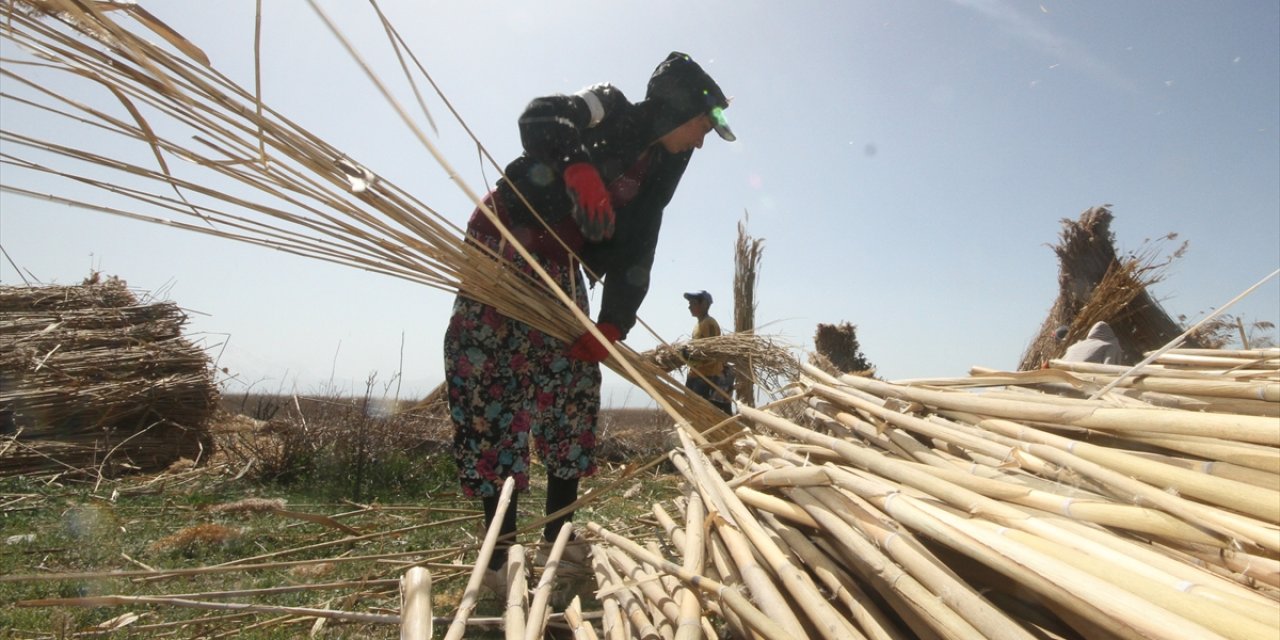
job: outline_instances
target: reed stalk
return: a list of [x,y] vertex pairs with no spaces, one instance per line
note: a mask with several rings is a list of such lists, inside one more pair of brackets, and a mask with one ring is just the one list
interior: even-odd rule
[[[602,604],[602,631],[607,640],[624,640],[632,635],[628,628],[628,621],[624,616],[624,609],[614,591],[619,588],[606,569],[608,563],[607,551],[598,545],[592,545],[590,557],[593,571],[599,590],[596,595]],[[636,634],[640,637],[646,637],[642,634]]]
[[481,585],[498,539],[505,512],[509,508],[515,488],[514,478],[508,477],[504,482],[500,493],[493,520],[487,530],[481,547],[465,588],[455,616],[444,636],[445,640],[458,640],[466,634],[467,619],[474,610],[479,594]]
[[611,557],[614,551],[601,545],[595,545],[592,556],[594,566],[608,576],[607,582],[602,583],[601,597],[616,598],[632,630],[638,637],[648,640],[658,639],[662,637],[643,604],[613,567]]
[[[685,516],[686,524],[681,545],[683,561],[682,568],[690,574],[703,575],[705,567],[705,548],[703,530],[706,514],[700,498],[697,493],[691,493],[689,498]],[[702,607],[696,592],[683,587],[678,593],[679,618],[674,640],[696,640],[702,636]]]
[[433,636],[431,594],[431,577],[429,571],[421,567],[411,567],[402,577],[400,586],[401,596],[400,636],[402,640],[427,640]]
[[525,546],[517,543],[508,547],[508,557],[505,569],[505,580],[508,590],[505,596],[505,608],[503,616],[503,628],[505,640],[522,640],[525,636],[527,617],[529,606],[527,574],[527,555]]
[[550,611],[549,604],[555,584],[555,580],[559,567],[560,560],[569,541],[573,536],[573,526],[572,522],[566,522],[561,528],[555,540],[549,553],[527,614],[525,636],[525,640],[535,640],[543,636],[547,619]]

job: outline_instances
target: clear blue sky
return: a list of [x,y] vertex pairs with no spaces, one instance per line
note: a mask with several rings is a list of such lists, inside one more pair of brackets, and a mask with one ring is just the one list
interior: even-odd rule
[[[732,145],[711,137],[696,155],[666,216],[652,286],[640,317],[669,341],[687,337],[693,325],[680,292],[707,288],[720,301],[711,312],[729,325],[736,225],[749,213],[749,233],[765,241],[756,319],[764,331],[807,350],[817,323],[854,322],[865,353],[887,379],[964,375],[971,365],[1012,369],[1057,297],[1055,244],[1061,222],[1094,205],[1113,204],[1118,247],[1126,252],[1173,231],[1191,244],[1154,291],[1171,314],[1197,319],[1280,267],[1280,4],[1271,0],[1210,2],[1152,0],[1072,2],[878,0],[841,2],[434,2],[385,0],[380,4],[489,151],[503,163],[519,152],[515,118],[530,98],[608,80],[638,101],[652,68],[672,49],[691,53],[734,99],[727,114],[740,139]],[[14,262],[44,282],[75,283],[95,268],[193,310],[189,328],[236,377],[227,390],[315,392],[326,380],[358,393],[375,371],[380,394],[392,373],[403,372],[402,397],[422,394],[441,380],[440,342],[453,296],[421,285],[148,224],[0,195],[0,242]],[[473,207],[423,148],[416,143],[303,1],[264,2],[263,91],[266,102],[462,225]],[[142,3],[205,50],[215,66],[252,88],[253,1]],[[388,82],[400,75],[367,3],[322,1]],[[441,129],[434,140],[469,185],[481,191],[495,176],[436,98],[429,105]],[[1280,322],[1280,282],[1274,281],[1232,310],[1246,319]],[[6,100],[1,115],[6,130],[56,137],[47,120]],[[645,404],[641,391],[609,376],[605,404]],[[64,190],[6,166],[5,184]],[[638,329],[628,343],[639,351],[653,347],[654,339]],[[3,284],[22,283],[7,260],[0,267]]]

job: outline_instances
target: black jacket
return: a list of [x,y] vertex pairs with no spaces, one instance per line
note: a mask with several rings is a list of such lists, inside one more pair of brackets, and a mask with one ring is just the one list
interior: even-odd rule
[[[635,324],[638,308],[646,295],[663,215],[693,152],[671,154],[654,142],[667,131],[659,106],[650,101],[632,104],[615,86],[596,85],[571,96],[561,95],[537,98],[528,105],[518,121],[524,152],[507,166],[505,177],[497,184],[496,195],[514,227],[542,228],[534,211],[553,229],[572,215],[574,205],[561,178],[564,167],[577,162],[591,162],[607,186],[633,166],[647,151],[650,155],[648,169],[634,199],[616,210],[616,226],[613,238],[596,243],[588,242],[578,250],[589,273],[604,280],[603,296],[597,321],[615,324],[624,337]],[[515,193],[523,194],[533,211]]]

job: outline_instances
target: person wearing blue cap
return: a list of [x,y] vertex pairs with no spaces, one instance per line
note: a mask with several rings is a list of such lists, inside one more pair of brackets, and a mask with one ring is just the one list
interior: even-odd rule
[[[585,313],[589,313],[586,284],[604,283],[596,328],[611,342],[623,339],[636,322],[637,310],[646,295],[664,210],[671,200],[693,154],[712,130],[728,142],[736,139],[723,114],[730,102],[715,81],[687,54],[672,51],[652,72],[643,101],[632,103],[612,84],[597,84],[574,94],[537,97],[528,104],[518,121],[523,152],[510,163],[485,202],[517,240]],[[601,379],[600,364],[609,352],[589,331],[566,344],[459,292],[444,339],[445,382],[454,430],[453,453],[463,493],[482,500],[487,528],[495,517],[499,490],[507,476],[515,479],[517,496],[528,488],[530,446],[535,447],[548,475],[546,514],[558,511],[576,501],[580,478],[593,474]],[[466,241],[501,259],[504,267],[527,274],[535,273],[478,207],[467,224]],[[516,529],[516,507],[513,502],[499,528],[507,545]],[[543,538],[552,542],[572,512],[545,525]],[[506,562],[504,545],[496,551],[489,568],[495,572]]]
[[[732,385],[726,374],[726,364],[722,359],[710,357],[694,357],[686,356],[689,370],[686,380],[686,387],[709,401],[727,414],[732,414],[732,403],[728,394],[732,393]],[[684,294],[690,313],[697,321],[691,335],[691,340],[718,337],[722,334],[718,321],[708,313],[713,300],[712,295],[704,290]]]

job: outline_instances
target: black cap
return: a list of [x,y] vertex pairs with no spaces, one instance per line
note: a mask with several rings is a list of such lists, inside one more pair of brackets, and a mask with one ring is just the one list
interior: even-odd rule
[[673,52],[655,69],[647,85],[646,99],[659,103],[662,107],[657,123],[657,133],[661,135],[673,130],[694,117],[704,113],[710,116],[716,132],[728,142],[736,139],[722,112],[729,104],[723,92],[713,79],[688,55],[680,52]]

